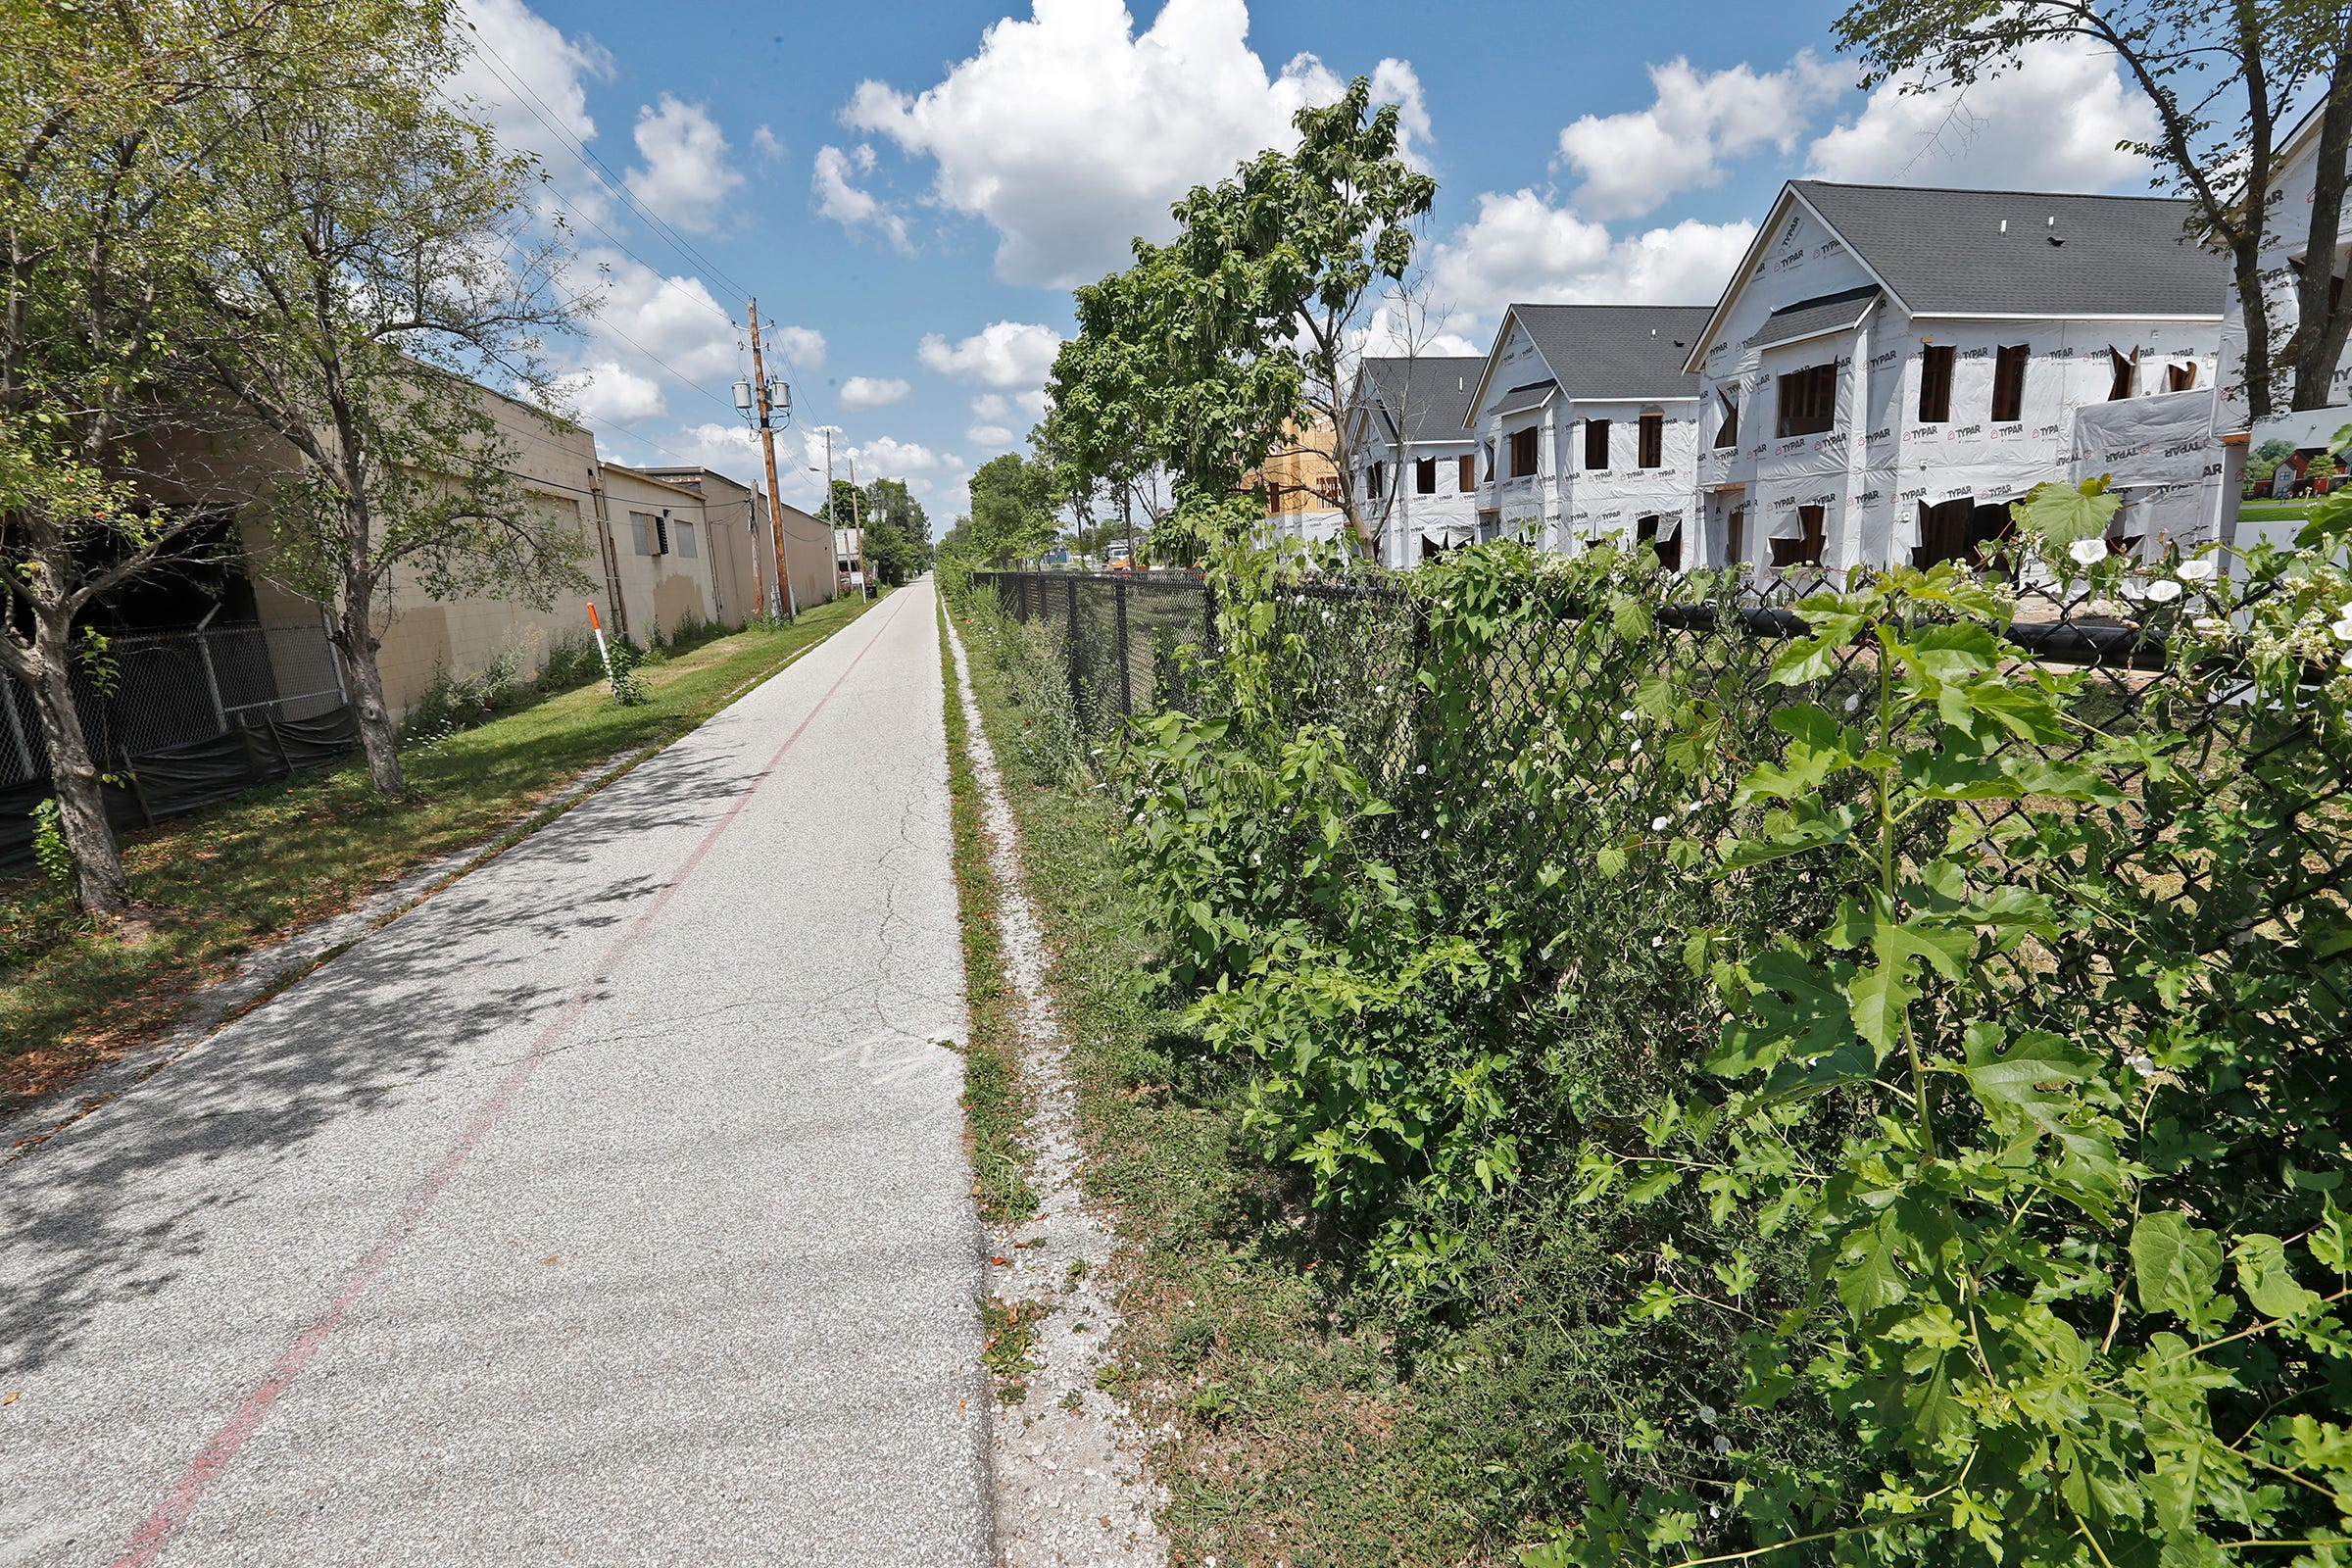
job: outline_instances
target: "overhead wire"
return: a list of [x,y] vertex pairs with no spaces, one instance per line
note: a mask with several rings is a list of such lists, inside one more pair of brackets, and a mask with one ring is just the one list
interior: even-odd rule
[[750,290],[722,270],[669,223],[627,189],[625,182],[589,147],[552,118],[554,112],[510,63],[477,34],[472,41],[475,54],[502,81],[527,99],[521,106],[579,161],[584,170],[684,258],[740,297],[749,297]]

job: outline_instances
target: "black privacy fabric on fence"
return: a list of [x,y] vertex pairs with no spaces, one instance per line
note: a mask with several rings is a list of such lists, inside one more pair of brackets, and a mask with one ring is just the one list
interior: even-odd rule
[[[224,800],[264,782],[335,762],[357,740],[356,716],[347,706],[315,717],[291,719],[252,714],[220,734],[127,758],[126,783],[104,789],[109,815],[119,828],[142,827]],[[54,793],[46,780],[0,788],[0,865],[17,865],[31,859],[34,807]]]
[[[86,746],[102,772],[123,782],[106,787],[109,814],[120,827],[144,826],[220,801],[267,780],[332,762],[358,738],[335,654],[318,620],[279,619],[121,634],[108,640],[101,658],[78,660],[70,674]],[[15,682],[0,682],[0,866],[30,859],[33,807],[54,793],[47,778],[48,760],[32,693]]]
[[[1634,636],[1570,598],[1520,607],[1518,630],[1466,664],[1432,644],[1433,608],[1394,583],[1299,580],[1275,592],[1273,693],[1281,730],[1327,724],[1344,736],[1353,764],[1395,808],[1390,848],[1402,863],[1418,858],[1411,835],[1442,822],[1449,856],[1429,876],[1510,880],[1546,862],[1573,865],[1664,832],[1717,831],[1732,818],[1734,793],[1750,766],[1780,760],[1786,740],[1770,723],[1774,709],[1802,699],[1836,711],[1875,700],[1879,674],[1867,649],[1846,648],[1829,677],[1792,690],[1768,679],[1775,653],[1806,624],[1791,607],[1804,589],[1788,579],[1747,586],[1728,601],[1702,599],[1702,584],[1659,578]],[[2201,951],[2216,929],[2294,944],[2313,901],[2340,902],[2352,877],[2352,760],[2328,733],[2258,699],[2225,669],[2168,667],[2164,629],[2178,613],[2132,618],[2132,606],[2052,599],[2026,591],[2005,636],[2042,665],[2085,677],[2074,707],[2082,736],[2052,758],[2080,759],[2098,733],[2156,729],[2182,737],[2175,761],[2210,795],[2225,791],[2261,829],[2262,875],[2241,866],[2228,887],[2213,887],[2153,815],[2108,871],[2166,888],[2192,949]],[[1116,733],[1127,716],[1168,708],[1200,712],[1217,606],[1201,577],[1044,571],[974,573],[1020,621],[1043,626],[1065,656],[1082,727],[1096,739]],[[2305,1038],[2343,1038],[2348,989],[2338,954],[2316,965],[2295,1006]],[[1545,770],[1581,779],[1573,799],[1530,800],[1508,784],[1517,763],[1543,753]],[[1957,802],[1996,842],[2004,819],[2042,809],[2033,801]],[[2015,975],[2022,1002],[2053,1001],[2048,975]],[[2217,908],[2250,893],[2260,900],[2217,924]],[[2144,782],[2134,773],[2112,781],[2136,801]]]

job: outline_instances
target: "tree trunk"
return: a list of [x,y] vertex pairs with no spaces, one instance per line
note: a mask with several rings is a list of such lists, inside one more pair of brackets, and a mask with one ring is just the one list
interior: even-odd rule
[[405,784],[397,752],[397,736],[385,698],[377,657],[379,643],[371,628],[371,586],[347,583],[345,602],[334,641],[345,657],[362,746],[373,788],[388,801],[399,801],[405,797]]
[[118,845],[106,815],[99,768],[91,758],[71,683],[70,641],[66,630],[43,621],[36,624],[34,667],[30,684],[49,760],[50,777],[60,812],[60,825],[75,868],[79,906],[88,914],[105,919],[120,915],[128,904],[127,883]]
[[2352,320],[2352,299],[2332,301],[2336,244],[2341,221],[2347,179],[2347,153],[2352,151],[2352,39],[2339,38],[2321,124],[2304,270],[2298,292],[2298,332],[2290,408],[2297,411],[2327,407],[2332,395],[2334,374]]

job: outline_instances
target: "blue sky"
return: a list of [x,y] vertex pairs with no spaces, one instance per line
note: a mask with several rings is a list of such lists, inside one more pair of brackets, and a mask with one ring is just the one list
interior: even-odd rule
[[1830,35],[1838,5],[1661,0],[1625,8],[1191,0],[1043,0],[1028,10],[948,3],[859,9],[466,0],[479,47],[462,82],[510,140],[544,159],[547,213],[572,224],[600,312],[577,340],[555,346],[570,397],[611,457],[640,463],[701,462],[755,480],[758,460],[727,394],[741,368],[745,294],[755,294],[796,396],[795,424],[779,450],[787,500],[813,499],[828,426],[842,469],[906,479],[944,530],[964,505],[969,471],[1026,436],[1054,345],[1069,328],[1068,285],[1117,266],[1136,231],[1164,237],[1167,201],[1283,136],[1290,112],[1361,74],[1403,109],[1412,152],[1441,181],[1422,255],[1441,320],[1428,348],[1482,351],[1502,306],[1515,299],[1711,301],[1782,178],[1798,175],[1926,184],[2143,190],[2148,174],[2116,141],[2145,130],[2147,112],[2096,54],[2052,49],[1967,92],[1863,91]]

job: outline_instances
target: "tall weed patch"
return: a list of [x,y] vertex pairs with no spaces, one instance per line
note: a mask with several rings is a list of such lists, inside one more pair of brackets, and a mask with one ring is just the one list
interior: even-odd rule
[[1200,715],[1150,719],[1116,770],[1126,856],[1163,926],[1165,979],[1191,996],[1200,1045],[1250,1073],[1249,1137],[1312,1180],[1315,1200],[1358,1240],[1368,1288],[1396,1312],[1404,1351],[1449,1369],[1433,1389],[1525,1525],[1533,1563],[2341,1561],[2352,1535],[2346,1126],[2346,696],[2352,586],[2329,562],[2352,522],[2299,552],[2258,556],[2241,587],[2197,561],[2076,569],[2070,602],[2141,607],[2112,664],[2084,672],[2043,663],[2012,638],[2013,597],[1947,564],[1763,608],[1732,584],[1600,549],[1570,561],[1502,544],[1463,552],[1395,586],[1292,574],[1269,556],[1237,554],[1217,567],[1218,646]]

